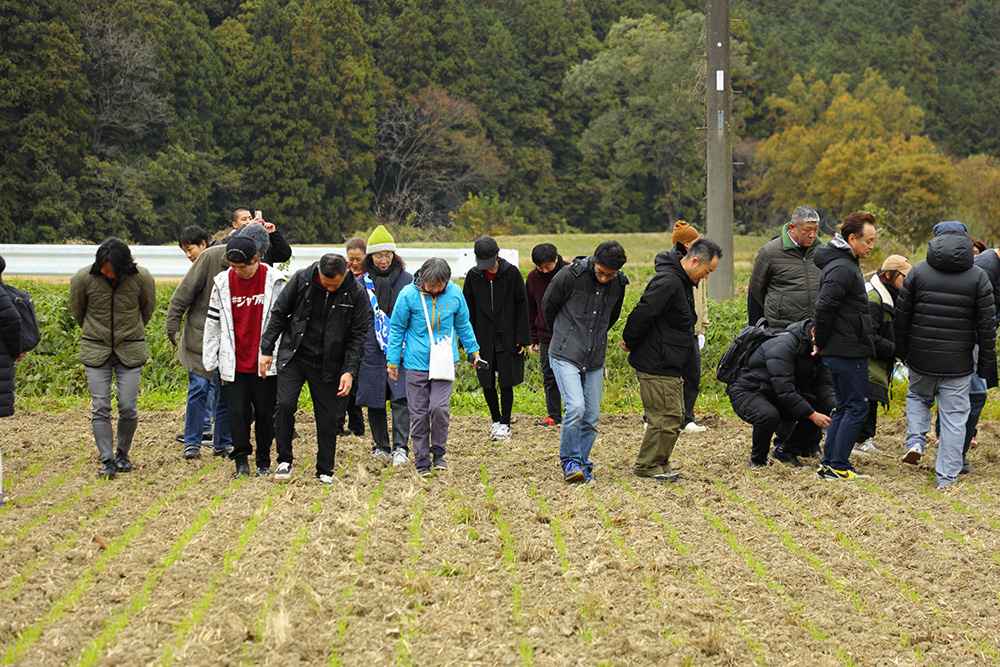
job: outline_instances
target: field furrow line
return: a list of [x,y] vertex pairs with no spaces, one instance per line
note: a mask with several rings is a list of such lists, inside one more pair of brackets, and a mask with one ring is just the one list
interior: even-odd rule
[[[81,498],[90,493],[101,482],[93,480],[76,494],[31,520],[26,522],[10,537],[5,536],[0,539],[0,553],[37,527],[74,504]],[[53,490],[65,483],[71,476],[78,472],[85,462],[87,457],[81,457],[72,468],[65,471],[32,496],[18,502],[19,510],[30,506],[38,501],[51,495]]]
[[410,521],[408,529],[408,552],[402,577],[407,583],[404,590],[407,601],[407,612],[396,616],[399,628],[399,637],[393,650],[397,660],[400,664],[413,666],[413,646],[421,633],[416,615],[422,610],[421,602],[416,598],[415,582],[418,564],[420,559],[423,534],[423,522],[427,497],[427,490],[422,488],[410,507]]
[[45,628],[53,624],[63,617],[77,601],[81,599],[94,584],[94,578],[103,571],[145,531],[149,523],[168,507],[172,501],[197,483],[205,473],[215,466],[209,466],[174,488],[170,494],[160,500],[133,521],[124,533],[107,544],[96,561],[81,574],[70,591],[56,599],[44,614],[41,619],[20,633],[14,645],[7,648],[0,660],[0,665],[10,665],[20,659],[28,649],[37,642]]
[[[932,600],[930,592],[918,590],[909,584],[901,575],[894,573],[892,567],[883,563],[876,554],[864,546],[856,539],[830,522],[817,517],[813,511],[792,499],[781,490],[773,487],[764,479],[755,478],[751,479],[757,487],[767,492],[783,506],[798,513],[806,522],[820,534],[838,544],[859,561],[864,564],[888,583],[905,599],[917,605],[934,616],[938,621],[938,625],[944,625],[966,638],[985,657],[995,664],[1000,664],[1000,655],[995,640],[983,636],[977,630],[955,618],[951,609]],[[887,548],[886,553],[892,553],[891,549]]]

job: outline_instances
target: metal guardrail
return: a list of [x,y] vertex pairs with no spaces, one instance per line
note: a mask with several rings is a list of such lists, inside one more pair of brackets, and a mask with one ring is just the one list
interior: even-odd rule
[[[0,254],[6,261],[5,276],[72,276],[82,267],[92,265],[98,245],[50,245],[0,244]],[[155,278],[179,278],[184,276],[192,264],[177,246],[152,246],[130,245],[135,261],[150,271]],[[475,264],[473,249],[439,248],[400,248],[397,252],[412,273],[426,260],[432,257],[444,258],[451,266],[453,278],[462,278]],[[324,254],[332,252],[346,255],[345,247],[292,246],[293,255],[288,272],[292,273],[310,265]],[[517,266],[519,254],[516,249],[500,249],[500,256]]]

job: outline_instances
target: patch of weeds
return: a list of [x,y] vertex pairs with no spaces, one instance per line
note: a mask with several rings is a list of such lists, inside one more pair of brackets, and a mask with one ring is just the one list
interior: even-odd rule
[[444,560],[443,560],[440,566],[431,573],[435,576],[446,577],[451,577],[462,576],[464,573],[460,567],[451,564]]

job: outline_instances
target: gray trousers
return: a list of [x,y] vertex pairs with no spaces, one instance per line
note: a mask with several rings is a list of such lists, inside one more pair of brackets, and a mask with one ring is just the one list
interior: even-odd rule
[[[128,457],[129,452],[138,421],[137,399],[142,366],[130,368],[120,363],[112,364],[111,359],[99,367],[85,366],[87,379],[92,399],[92,430],[102,463],[113,463],[117,457]],[[111,421],[111,394],[112,374],[114,374],[117,390],[118,419],[117,452],[114,445],[114,433]]]
[[453,389],[453,381],[428,379],[429,371],[414,370],[406,369],[406,384],[407,402],[410,414],[410,438],[413,446],[415,465],[418,469],[430,467],[430,454],[445,455],[450,420],[450,399]]

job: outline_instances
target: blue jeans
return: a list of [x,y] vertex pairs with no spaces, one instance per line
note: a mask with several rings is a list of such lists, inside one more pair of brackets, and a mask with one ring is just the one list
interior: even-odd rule
[[849,458],[859,433],[868,416],[869,411],[868,364],[866,358],[845,358],[828,356],[821,359],[830,372],[835,394],[835,410],[828,426],[823,458],[821,463],[837,470],[846,470],[849,466]]
[[549,361],[562,397],[565,408],[560,435],[560,458],[563,466],[569,461],[576,461],[588,472],[592,471],[594,465],[589,459],[590,452],[597,436],[603,387],[603,367],[584,372],[569,362],[550,356]]
[[[211,381],[197,374],[188,373],[189,381],[184,433],[184,449],[195,449],[201,446],[203,432],[211,430],[211,416],[214,411],[215,425],[213,439],[214,448],[229,448],[232,443],[229,426],[228,409],[228,390],[221,386],[217,371]],[[214,401],[211,394],[215,394]]]
[[937,485],[947,485],[956,482],[963,463],[963,445],[966,435],[966,424],[970,410],[969,392],[972,375],[956,377],[946,377],[923,375],[909,368],[909,387],[906,400],[907,432],[904,444],[908,449],[913,444],[926,445],[927,439],[926,434],[931,428],[931,410],[936,398],[941,432],[936,461]]

